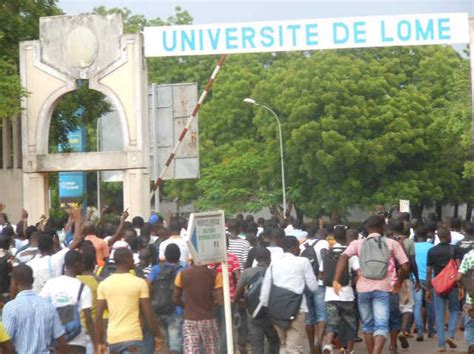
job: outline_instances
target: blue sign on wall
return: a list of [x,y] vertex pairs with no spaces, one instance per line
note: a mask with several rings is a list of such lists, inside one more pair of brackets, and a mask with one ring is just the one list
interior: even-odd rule
[[[75,201],[82,201],[84,195],[86,190],[86,174],[83,172],[59,172],[59,200],[67,200],[68,202]],[[67,134],[68,144],[73,152],[81,152],[85,150],[85,129],[79,129]],[[59,145],[57,150],[62,151],[61,145]]]
[[84,172],[59,172],[59,198],[62,199],[68,198],[67,199],[73,198],[76,199],[82,199],[85,191],[86,180],[86,176]]

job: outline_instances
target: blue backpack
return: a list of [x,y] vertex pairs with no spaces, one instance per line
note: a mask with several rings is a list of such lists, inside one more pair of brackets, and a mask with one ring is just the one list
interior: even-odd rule
[[67,342],[69,342],[79,335],[81,332],[81,326],[79,306],[78,306],[85,284],[81,283],[79,291],[77,298],[76,304],[72,305],[68,305],[57,308],[58,315],[64,327],[65,331],[65,337]]

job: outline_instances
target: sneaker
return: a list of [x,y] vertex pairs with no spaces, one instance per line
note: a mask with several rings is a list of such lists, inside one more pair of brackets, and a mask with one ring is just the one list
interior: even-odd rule
[[423,335],[419,335],[416,337],[416,341],[419,342],[423,342],[424,340],[424,339]]
[[356,336],[353,340],[355,343],[359,343],[363,341],[363,339],[358,336]]
[[451,337],[446,337],[446,342],[451,349],[453,349],[457,348],[457,344],[455,343],[453,338]]
[[446,348],[444,347],[439,347],[438,350],[438,352],[446,352]]
[[409,344],[407,339],[404,334],[400,333],[398,337],[400,341],[401,345],[402,348],[405,349],[409,348]]
[[428,334],[428,338],[433,338],[436,334],[436,332],[432,332]]
[[329,344],[325,344],[327,345],[324,345],[323,350],[323,354],[333,354],[333,346]]

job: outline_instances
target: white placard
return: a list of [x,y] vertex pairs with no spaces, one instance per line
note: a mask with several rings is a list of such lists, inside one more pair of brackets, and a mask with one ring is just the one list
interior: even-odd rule
[[407,15],[320,19],[223,24],[168,26],[144,27],[145,57],[152,57],[246,53],[311,50],[347,48],[444,44],[469,43],[468,13],[437,13],[435,14],[413,14]]
[[189,220],[187,235],[188,239],[187,242],[193,258],[193,262],[200,265],[203,265],[215,262],[221,262],[226,261],[226,241],[224,211],[215,211],[217,212],[196,213],[192,213]]
[[410,213],[410,201],[408,200],[400,200],[399,203],[399,212],[402,213]]

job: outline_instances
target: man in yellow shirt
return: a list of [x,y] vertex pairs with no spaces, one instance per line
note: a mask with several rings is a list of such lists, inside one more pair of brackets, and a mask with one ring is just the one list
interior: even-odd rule
[[145,280],[137,277],[129,273],[134,265],[132,254],[128,249],[122,248],[115,251],[114,256],[114,260],[117,267],[116,273],[110,276],[99,284],[97,291],[96,322],[96,335],[99,353],[105,353],[104,328],[102,318],[106,308],[109,312],[109,319],[107,333],[107,342],[111,353],[121,354],[127,352],[139,352],[143,346],[143,335],[140,323],[140,308],[144,315],[151,331],[154,335],[157,344],[162,341],[161,335],[158,324],[153,312],[149,295],[149,289]]
[[13,354],[13,348],[11,340],[2,323],[0,321],[0,352],[3,354]]

